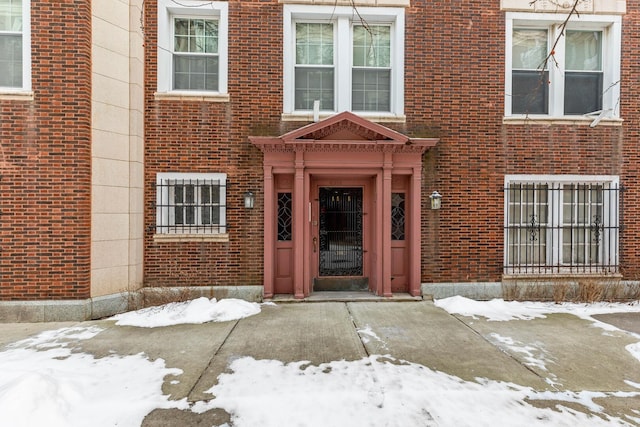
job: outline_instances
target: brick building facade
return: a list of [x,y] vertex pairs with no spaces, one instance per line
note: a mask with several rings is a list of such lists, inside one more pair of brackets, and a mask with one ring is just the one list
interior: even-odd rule
[[[611,297],[638,296],[640,244],[638,217],[638,106],[634,68],[638,61],[637,5],[617,0],[580,0],[575,10],[547,1],[458,2],[391,0],[357,3],[328,0],[266,1],[118,1],[109,6],[94,2],[3,1],[31,14],[28,30],[21,33],[30,46],[28,82],[1,89],[2,129],[2,282],[0,297],[16,318],[59,300],[72,301],[76,317],[94,317],[123,309],[134,294],[148,297],[176,287],[211,296],[257,299],[282,294],[302,299],[319,290],[358,290],[386,297],[399,293],[442,296],[571,298],[587,284],[600,283]],[[441,209],[430,209],[434,190],[442,194]],[[0,37],[11,32],[0,27]]]

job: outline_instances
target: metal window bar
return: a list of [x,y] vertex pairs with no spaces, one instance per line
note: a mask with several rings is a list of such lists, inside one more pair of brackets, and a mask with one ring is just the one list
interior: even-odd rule
[[617,273],[619,269],[619,250],[620,227],[619,214],[621,189],[614,183],[549,183],[529,182],[527,183],[513,183],[504,189],[506,198],[505,221],[505,274],[604,274]]
[[156,205],[157,211],[157,223],[156,232],[160,234],[215,234],[226,233],[226,186],[219,180],[179,179],[165,180],[157,185],[158,200]]

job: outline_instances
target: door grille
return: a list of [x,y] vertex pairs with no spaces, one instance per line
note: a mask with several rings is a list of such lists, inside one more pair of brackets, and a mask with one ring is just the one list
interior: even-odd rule
[[319,193],[319,205],[320,209],[319,220],[319,276],[363,276],[363,253],[362,188],[343,188],[321,187]]

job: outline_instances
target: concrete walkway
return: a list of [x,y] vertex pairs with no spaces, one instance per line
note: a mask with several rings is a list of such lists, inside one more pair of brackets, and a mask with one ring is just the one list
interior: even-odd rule
[[[602,315],[598,319],[626,330],[606,332],[592,323],[567,314],[555,314],[543,319],[494,322],[449,314],[427,301],[387,302],[328,302],[264,305],[260,314],[237,321],[196,325],[182,325],[153,329],[117,326],[110,320],[83,322],[82,326],[97,325],[105,330],[93,338],[79,343],[81,350],[99,357],[111,354],[131,355],[143,352],[151,359],[163,358],[167,367],[182,369],[182,376],[165,378],[163,391],[174,399],[186,398],[190,401],[209,400],[212,396],[204,392],[215,384],[219,374],[226,371],[229,362],[239,357],[248,356],[258,359],[275,359],[285,362],[305,360],[315,364],[340,360],[358,360],[372,354],[388,355],[471,381],[481,378],[518,384],[539,390],[600,391],[640,391],[629,384],[640,384],[640,363],[624,347],[640,342],[640,314]],[[147,416],[142,426],[212,426],[229,422],[229,415],[220,410],[200,414],[176,410],[156,410]],[[39,332],[77,324],[0,324],[0,347]],[[608,397],[594,400],[610,415],[639,417],[640,397]],[[552,408],[557,402],[537,402]]]

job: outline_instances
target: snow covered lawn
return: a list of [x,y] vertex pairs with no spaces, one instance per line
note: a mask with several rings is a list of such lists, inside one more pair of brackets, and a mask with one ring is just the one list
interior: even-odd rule
[[[286,364],[277,360],[258,360],[248,357],[238,358],[230,364],[230,372],[220,375],[218,384],[210,389],[212,400],[193,403],[169,400],[162,392],[162,384],[166,375],[179,379],[181,370],[167,367],[162,359],[150,360],[144,355],[122,356],[115,354],[101,358],[77,351],[83,340],[100,339],[101,327],[81,326],[45,332],[6,347],[0,353],[0,425],[16,427],[45,425],[49,427],[120,426],[139,426],[147,413],[157,408],[176,408],[200,413],[219,407],[230,413],[233,427],[306,426],[403,426],[624,426],[640,424],[640,409],[624,419],[607,416],[593,400],[599,397],[640,397],[640,384],[631,384],[638,392],[549,391],[541,392],[521,385],[484,379],[471,382],[420,365],[399,360],[387,355],[374,355],[355,361],[338,360],[317,366],[302,361]],[[563,312],[586,318],[594,314],[618,312],[640,312],[640,304],[573,304],[513,303],[499,300],[480,302],[455,297],[435,302],[442,309],[467,316],[481,316],[491,320],[533,319],[553,313]],[[205,298],[186,303],[177,303],[116,316],[117,323],[149,328],[182,323],[199,323],[237,319],[260,313],[260,305],[237,300],[209,300]],[[542,360],[537,349],[525,343],[514,343],[507,338],[496,335],[505,345],[520,345],[536,360]],[[626,348],[640,361],[640,335],[637,343]],[[568,402],[549,409],[536,401]],[[361,330],[362,339],[376,335],[374,331]],[[576,404],[585,411],[576,411]]]

